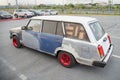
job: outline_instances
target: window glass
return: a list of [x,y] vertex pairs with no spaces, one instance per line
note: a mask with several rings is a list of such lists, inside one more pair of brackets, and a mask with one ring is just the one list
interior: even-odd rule
[[101,26],[98,22],[93,22],[95,23],[90,23],[90,27],[97,41],[98,40],[105,34],[105,32]]
[[22,12],[22,10],[17,11],[20,12]]
[[42,24],[41,20],[31,20],[29,24],[28,25],[28,29],[36,32],[39,32],[41,28],[41,22]]
[[63,33],[62,22],[58,22],[57,25],[57,35],[63,36]]
[[56,32],[56,30],[57,22],[53,21],[44,21],[43,26],[43,32],[46,33],[55,34]]
[[87,34],[84,28],[81,24],[73,23],[65,23],[65,25],[66,37],[79,39],[82,40],[89,41]]

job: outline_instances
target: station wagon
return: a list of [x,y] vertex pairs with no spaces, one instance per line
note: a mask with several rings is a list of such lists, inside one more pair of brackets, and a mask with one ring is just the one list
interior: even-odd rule
[[45,53],[52,55],[57,57],[59,62],[65,67],[71,67],[78,63],[87,65],[92,66],[104,67],[108,61],[112,53],[113,47],[110,37],[111,36],[107,34],[109,33],[106,33],[97,19],[89,17],[73,16],[63,16],[58,15],[60,16],[40,16],[34,17],[30,19],[26,26],[15,28],[10,29],[10,37],[13,41],[13,45],[17,48],[19,48],[24,45],[25,46],[39,51]]

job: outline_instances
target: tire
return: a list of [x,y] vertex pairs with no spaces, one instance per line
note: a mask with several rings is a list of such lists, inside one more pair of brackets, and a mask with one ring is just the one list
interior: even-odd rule
[[26,15],[25,13],[24,18],[28,18],[27,13]]
[[13,36],[13,43],[14,47],[19,48],[21,48],[22,45],[21,45],[20,41],[17,36]]
[[70,54],[66,52],[61,51],[58,55],[58,60],[61,64],[62,65],[65,67],[69,68],[74,66],[76,62],[73,56]]
[[18,18],[18,15],[17,14],[13,15],[16,17],[14,18]]

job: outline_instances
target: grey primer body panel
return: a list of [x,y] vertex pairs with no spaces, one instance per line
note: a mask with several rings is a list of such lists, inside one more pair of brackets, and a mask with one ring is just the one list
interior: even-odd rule
[[[96,53],[98,53],[97,50],[96,46],[94,45],[92,45],[94,44],[86,41],[77,40],[68,38],[64,38],[62,47],[66,50],[67,50],[67,52],[71,53],[76,59],[76,60],[78,63],[87,64],[91,65],[94,60],[97,60],[95,61],[100,60],[100,58],[99,54]],[[80,60],[77,60],[78,59]]]
[[22,32],[21,27],[16,27],[18,28],[14,28],[10,30],[10,38],[14,37],[12,36],[17,36],[21,41],[22,39]]
[[39,32],[36,32],[28,30],[22,30],[22,41],[24,45],[30,48],[37,50],[39,50],[39,42],[38,38]]

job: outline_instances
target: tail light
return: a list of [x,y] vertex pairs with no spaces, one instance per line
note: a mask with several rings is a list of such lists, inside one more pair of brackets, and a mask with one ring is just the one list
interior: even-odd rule
[[104,55],[104,51],[102,46],[100,45],[98,45],[98,50],[101,57],[105,56]]
[[108,34],[108,39],[110,44],[111,44],[111,40],[109,35]]

